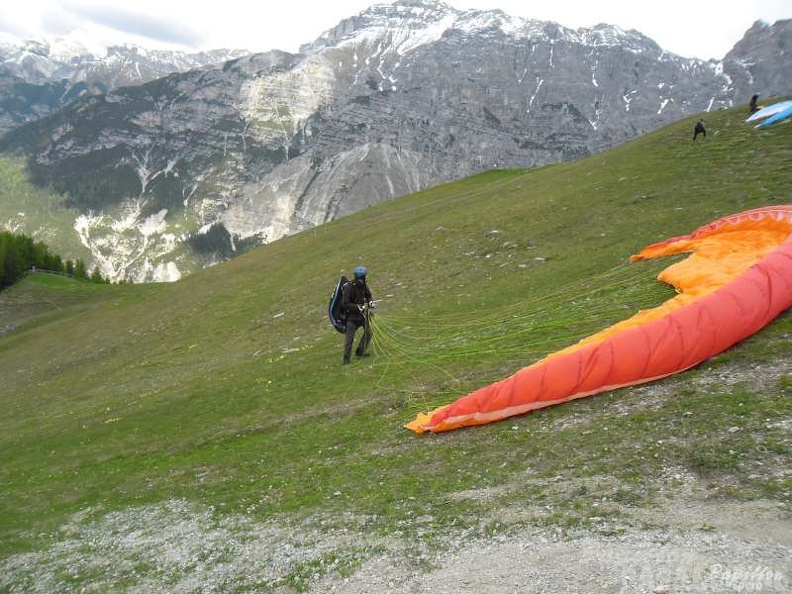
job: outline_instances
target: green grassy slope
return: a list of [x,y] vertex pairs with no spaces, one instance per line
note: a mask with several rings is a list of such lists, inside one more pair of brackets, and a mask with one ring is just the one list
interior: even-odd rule
[[[790,498],[791,482],[773,471],[789,460],[789,446],[772,422],[791,417],[789,374],[768,384],[696,382],[707,370],[790,361],[792,321],[789,311],[758,335],[698,369],[660,383],[669,395],[644,404],[637,389],[618,391],[476,429],[418,437],[401,427],[417,413],[506,375],[544,355],[671,296],[672,291],[652,279],[668,262],[626,264],[629,256],[651,242],[687,232],[718,217],[754,207],[790,203],[792,148],[789,123],[760,131],[744,125],[745,109],[708,114],[708,137],[691,142],[694,117],[583,161],[531,170],[494,171],[402,198],[264,247],[172,284],[102,286],[34,275],[0,296],[0,329],[14,327],[0,337],[0,452],[0,555],[47,546],[55,529],[80,509],[107,511],[179,497],[258,518],[347,511],[373,518],[366,529],[389,532],[397,523],[408,536],[420,530],[410,519],[422,516],[422,534],[453,524],[478,529],[489,508],[539,506],[549,494],[522,482],[521,476],[614,477],[623,483],[615,492],[607,485],[554,496],[554,513],[524,520],[566,525],[588,521],[587,501],[607,496],[646,502],[654,495],[653,479],[666,467],[683,467],[711,481],[721,496]],[[325,304],[337,276],[365,263],[378,304],[375,357],[341,367],[342,338],[326,322]],[[456,493],[484,487],[503,487],[501,499],[482,501],[452,497]],[[765,465],[751,468],[758,456]]]
[[64,206],[65,197],[54,194],[47,190],[35,187],[30,181],[24,170],[24,163],[20,160],[0,157],[0,228],[25,234],[45,243],[65,259],[87,259],[90,255],[89,250],[83,246],[73,228],[75,220],[78,215],[77,211]]

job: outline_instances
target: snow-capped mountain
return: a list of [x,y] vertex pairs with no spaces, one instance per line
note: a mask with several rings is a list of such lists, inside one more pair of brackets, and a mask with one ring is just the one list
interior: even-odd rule
[[[404,54],[420,45],[436,42],[450,29],[469,34],[503,33],[515,39],[543,37],[550,22],[511,16],[500,10],[475,10],[459,11],[441,2],[429,2],[418,0],[414,2],[404,1],[391,5],[376,6],[356,16],[344,20],[311,43],[301,46],[300,53],[312,53],[323,48],[376,40],[388,35],[391,40],[391,50]],[[559,35],[574,43],[581,43],[591,46],[617,46],[642,52],[648,44],[660,49],[650,40],[635,30],[626,32],[615,26],[601,25],[593,28],[574,30],[558,27]]]
[[195,53],[146,49],[132,45],[101,47],[86,43],[86,37],[75,31],[66,36],[45,40],[20,40],[7,35],[0,36],[0,133],[58,110],[78,97],[88,94],[101,94],[118,87],[142,84],[168,75],[220,64],[251,52],[244,50],[217,50]]
[[458,10],[434,0],[401,0],[391,5],[378,5],[342,21],[296,53],[274,52],[245,56],[222,65],[170,75],[138,86],[117,88],[103,95],[85,96],[45,118],[9,132],[0,143],[0,150],[26,154],[33,179],[62,193],[80,217],[75,226],[105,276],[138,280],[172,279],[201,262],[211,262],[247,245],[274,240],[392,198],[495,167],[527,167],[578,158],[620,143],[682,117],[745,102],[757,88],[764,96],[785,92],[791,63],[771,47],[790,46],[792,20],[752,28],[723,62],[688,59],[666,52],[643,34],[606,25],[574,31],[553,23],[511,17],[500,11]]

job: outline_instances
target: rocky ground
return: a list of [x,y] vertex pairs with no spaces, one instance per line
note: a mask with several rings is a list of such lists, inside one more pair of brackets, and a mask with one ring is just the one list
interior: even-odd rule
[[[188,593],[262,592],[415,593],[634,594],[789,593],[792,589],[792,516],[778,504],[764,501],[720,503],[702,500],[694,491],[667,500],[660,508],[631,510],[635,520],[652,528],[634,528],[613,536],[582,532],[572,535],[532,529],[482,540],[455,539],[441,555],[407,549],[398,539],[373,541],[351,529],[323,530],[309,520],[298,526],[274,523],[254,524],[241,518],[217,520],[212,510],[199,510],[192,504],[178,502],[106,515],[95,519],[77,518],[59,534],[59,542],[44,552],[21,554],[0,562],[0,591],[12,593],[93,592],[161,592]],[[345,550],[358,559],[362,550],[365,561],[350,572],[343,569]]]
[[583,534],[570,538],[559,538],[553,534],[529,531],[516,536],[463,547],[439,561],[438,569],[422,572],[394,562],[386,556],[370,561],[346,580],[320,583],[314,591],[416,593],[460,593],[613,594],[643,593],[658,594],[734,593],[745,592],[779,593],[792,591],[792,519],[775,504],[761,502],[720,504],[708,503],[687,497],[670,500],[662,509],[638,512],[649,522],[661,521],[668,526],[661,529],[637,530],[611,537]]

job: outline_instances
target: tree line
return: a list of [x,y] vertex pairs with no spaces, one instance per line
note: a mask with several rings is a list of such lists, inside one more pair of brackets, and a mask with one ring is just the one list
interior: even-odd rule
[[0,290],[12,285],[19,280],[31,269],[48,271],[100,283],[110,283],[109,279],[103,277],[97,265],[89,274],[84,263],[81,259],[71,260],[64,260],[41,241],[36,242],[32,238],[25,235],[2,231],[0,235]]

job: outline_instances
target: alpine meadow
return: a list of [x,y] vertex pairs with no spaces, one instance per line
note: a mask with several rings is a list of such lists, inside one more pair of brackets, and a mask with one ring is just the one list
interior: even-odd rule
[[[256,249],[173,283],[98,285],[49,274],[31,274],[0,294],[0,591],[7,592],[463,592],[732,592],[758,584],[763,592],[789,591],[792,542],[792,313],[788,310],[760,332],[691,370],[645,385],[617,390],[480,427],[417,436],[402,426],[417,414],[451,401],[675,294],[655,276],[673,261],[628,262],[647,244],[690,232],[724,215],[792,201],[792,123],[758,130],[746,123],[747,105],[688,118],[586,159],[529,169],[494,170],[380,204]],[[336,281],[365,264],[375,301],[373,356],[342,367],[343,338],[327,321],[327,302]],[[480,578],[506,545],[520,548],[520,570],[500,565],[501,589]],[[572,550],[568,565],[585,557],[575,589],[563,589],[561,552]],[[602,560],[618,549],[627,560],[608,573]],[[706,119],[707,137],[691,140],[698,117]],[[583,555],[585,543],[596,543],[602,557]]]

